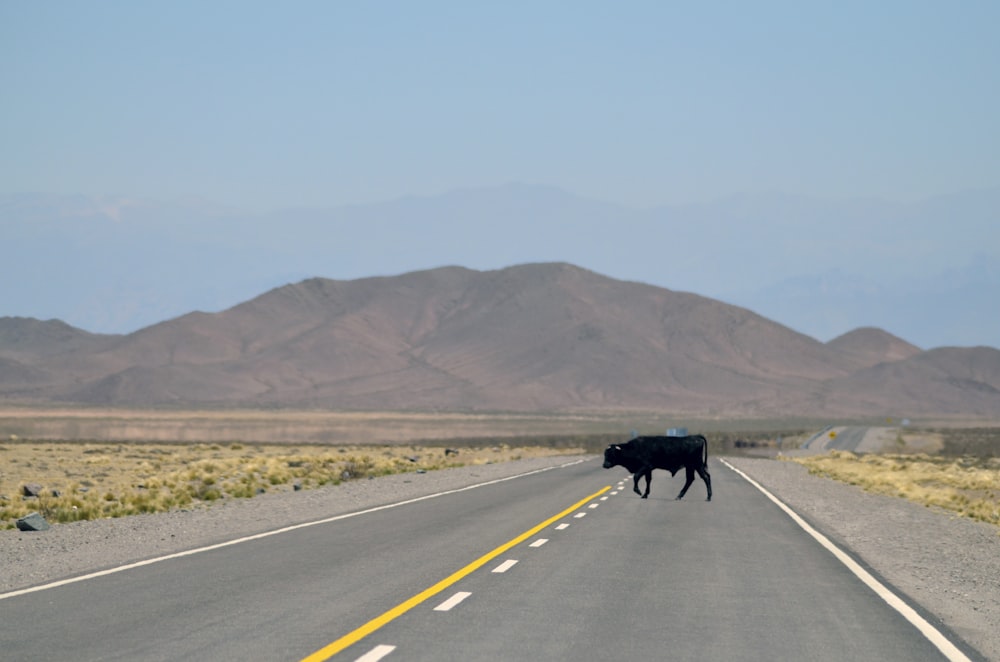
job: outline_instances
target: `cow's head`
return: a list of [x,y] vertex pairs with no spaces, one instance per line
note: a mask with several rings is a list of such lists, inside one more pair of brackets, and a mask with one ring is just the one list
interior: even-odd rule
[[605,450],[603,468],[608,469],[620,464],[620,460],[622,452],[621,446],[616,444],[612,444]]

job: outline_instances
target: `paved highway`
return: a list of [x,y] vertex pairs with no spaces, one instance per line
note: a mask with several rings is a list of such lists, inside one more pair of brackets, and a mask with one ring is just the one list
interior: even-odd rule
[[872,428],[861,426],[848,426],[844,427],[829,428],[813,436],[802,445],[803,451],[814,453],[825,453],[832,450],[842,450],[854,452],[876,452],[882,448],[880,444],[872,440],[866,440],[871,430],[880,431],[885,428]]
[[716,496],[705,503],[703,483],[696,481],[683,502],[673,501],[684,479],[655,471],[649,500],[637,498],[623,469],[603,470],[597,458],[565,467],[380,510],[79,582],[0,600],[0,655],[3,659],[102,660],[381,660],[605,660],[617,658],[703,660],[869,660],[910,662],[947,659],[942,651],[755,487],[713,457],[710,462]]

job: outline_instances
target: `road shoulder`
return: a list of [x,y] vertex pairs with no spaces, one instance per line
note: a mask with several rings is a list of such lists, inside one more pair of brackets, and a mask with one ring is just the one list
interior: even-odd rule
[[1000,532],[993,526],[927,508],[903,499],[870,494],[858,488],[829,479],[810,475],[804,467],[793,462],[765,459],[726,457],[727,461],[757,481],[829,537],[852,553],[901,592],[990,659],[1000,659]]

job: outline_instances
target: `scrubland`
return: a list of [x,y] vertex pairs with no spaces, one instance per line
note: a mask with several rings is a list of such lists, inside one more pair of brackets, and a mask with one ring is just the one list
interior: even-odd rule
[[[36,510],[51,522],[65,522],[203,507],[220,500],[252,497],[264,491],[303,489],[389,474],[498,462],[542,455],[600,453],[608,443],[627,440],[634,429],[644,434],[662,434],[667,427],[689,425],[694,432],[704,426],[657,413],[361,412],[272,410],[132,410],[128,409],[13,407],[0,411],[0,528],[11,528],[18,518]],[[765,445],[775,434],[766,430],[788,426],[757,422],[746,432],[746,426],[717,421],[709,435],[713,454],[721,452],[736,439],[758,440]],[[39,485],[38,496],[26,496],[24,486]]]
[[[64,410],[9,410],[0,414],[0,529],[13,527],[16,519],[36,510],[52,523],[205,507],[218,500],[250,498],[263,492],[290,491],[391,474],[497,462],[542,455],[600,453],[608,443],[626,440],[634,429],[644,434],[661,434],[666,425],[684,426],[708,436],[711,455],[745,453],[767,456],[797,446],[817,428],[805,421],[684,421],[658,416],[572,414],[568,415],[266,412],[183,412]],[[902,497],[1000,526],[1000,428],[914,428],[898,432],[882,453],[859,455],[836,451],[827,455],[795,458],[813,473],[853,484],[873,492]],[[38,486],[37,496],[27,496],[25,486]],[[252,440],[233,440],[233,433],[246,433]],[[23,432],[54,436],[23,438]],[[80,434],[98,434],[81,440]]]
[[[1000,527],[1000,428],[970,428],[966,429],[938,429],[898,433],[896,447],[901,452],[860,455],[844,451],[833,451],[825,455],[793,458],[808,468],[810,473],[827,477],[858,486],[873,493],[905,498],[931,508],[938,508]],[[941,450],[936,454],[904,452],[909,447],[922,447],[930,437]]]
[[[453,448],[441,446],[391,445],[322,446],[283,444],[198,444],[46,442],[16,440],[0,444],[0,528],[12,528],[17,519],[31,512],[39,512],[50,522],[66,522],[201,507],[219,499],[248,498],[267,491],[289,491],[403,472],[425,472],[442,468],[493,463],[543,455],[579,453],[580,449],[567,446],[514,446],[504,443],[485,446],[457,445]],[[38,496],[25,495],[25,486],[36,485]]]

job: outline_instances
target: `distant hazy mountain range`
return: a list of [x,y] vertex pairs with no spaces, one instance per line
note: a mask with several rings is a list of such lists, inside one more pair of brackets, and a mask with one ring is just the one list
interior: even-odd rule
[[643,410],[725,416],[906,416],[951,415],[1000,418],[1000,350],[988,347],[921,349],[879,328],[860,328],[824,344],[744,308],[693,294],[611,278],[565,263],[539,263],[483,272],[452,266],[394,276],[343,281],[315,278],[279,287],[219,313],[194,312],[123,335],[91,334],[61,322],[19,317],[0,318],[0,403],[73,402],[100,405],[262,406],[437,410]]
[[618,279],[638,281],[741,305],[822,341],[862,326],[881,327],[922,347],[1000,345],[1000,189],[933,198],[912,204],[892,204],[873,200],[829,201],[783,195],[743,195],[705,204],[639,210],[582,198],[554,188],[514,184],[368,205],[249,214],[200,201],[167,204],[125,199],[33,194],[0,196],[0,236],[4,250],[0,266],[0,315],[60,319],[91,332],[126,333],[195,310],[220,311],[275,287],[317,276],[342,280],[399,274],[457,264],[482,271],[540,262],[569,262]]

